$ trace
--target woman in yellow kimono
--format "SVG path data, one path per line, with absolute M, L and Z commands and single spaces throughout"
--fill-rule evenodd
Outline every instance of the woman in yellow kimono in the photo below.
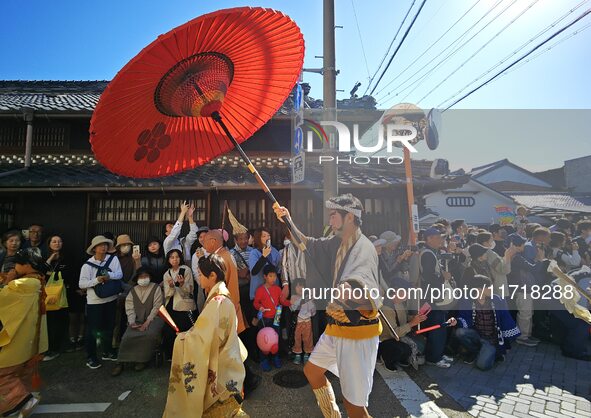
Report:
M 241 409 L 241 392 L 245 375 L 243 363 L 247 356 L 247 352 L 238 337 L 236 312 L 225 283 L 225 274 L 226 268 L 223 260 L 219 255 L 214 254 L 199 259 L 200 281 L 201 287 L 205 290 L 207 297 L 204 307 L 195 324 L 189 331 L 178 334 L 174 346 L 167 401 L 163 418 L 187 417 L 249 417 Z
M 40 401 L 32 395 L 32 385 L 33 375 L 40 359 L 39 354 L 48 350 L 47 333 L 45 312 L 44 275 L 48 267 L 41 258 L 25 250 L 21 250 L 16 256 L 15 279 L 4 276 L 0 280 L 0 416 L 18 415 L 23 416 L 28 416 Z

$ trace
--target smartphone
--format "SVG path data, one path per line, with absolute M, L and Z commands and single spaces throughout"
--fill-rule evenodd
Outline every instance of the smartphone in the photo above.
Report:
M 269 238 L 266 242 L 266 247 L 269 248 L 271 247 L 271 241 Z
M 430 305 L 428 303 L 424 303 L 421 307 L 418 312 L 421 315 L 428 315 L 432 309 Z
M 138 245 L 133 245 L 133 253 L 135 254 L 139 254 L 140 252 L 140 246 Z

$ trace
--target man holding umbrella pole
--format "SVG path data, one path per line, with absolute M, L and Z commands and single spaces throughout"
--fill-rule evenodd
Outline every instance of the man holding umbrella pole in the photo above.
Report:
M 304 236 L 296 227 L 295 232 L 305 244 L 309 255 L 306 259 L 307 265 L 307 287 L 314 288 L 313 295 L 319 301 L 317 290 L 320 284 L 332 295 L 326 307 L 328 325 L 315 347 L 304 370 L 324 417 L 341 417 L 332 386 L 325 376 L 327 369 L 339 377 L 348 417 L 369 417 L 367 406 L 373 382 L 373 374 L 382 327 L 378 317 L 378 310 L 383 302 L 379 294 L 377 254 L 372 243 L 360 230 L 363 207 L 360 200 L 348 193 L 328 200 L 325 207 L 329 210 L 329 223 L 334 235 L 326 238 L 313 238 Z M 287 208 L 277 205 L 274 212 L 280 221 L 290 216 Z

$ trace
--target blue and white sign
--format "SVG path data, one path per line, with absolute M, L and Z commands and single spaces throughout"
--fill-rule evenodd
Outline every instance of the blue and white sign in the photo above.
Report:
M 303 105 L 303 90 L 300 84 L 298 83 L 295 90 L 294 97 L 294 108 L 295 112 L 299 112 L 302 109 Z
M 295 155 L 299 155 L 302 151 L 304 146 L 303 139 L 303 132 L 302 128 L 298 126 L 295 130 L 294 132 L 293 147 L 293 154 Z

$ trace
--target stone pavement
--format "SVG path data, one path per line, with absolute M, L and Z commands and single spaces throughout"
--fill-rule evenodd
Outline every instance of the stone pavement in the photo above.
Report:
M 529 416 L 544 417 L 591 417 L 591 363 L 563 357 L 558 346 L 547 343 L 542 343 L 536 347 L 532 348 L 514 344 L 512 349 L 508 352 L 505 362 L 496 364 L 492 370 L 484 372 L 457 360 L 450 369 L 441 369 L 434 366 L 423 366 L 421 370 L 472 415 L 480 417 L 525 417 Z

